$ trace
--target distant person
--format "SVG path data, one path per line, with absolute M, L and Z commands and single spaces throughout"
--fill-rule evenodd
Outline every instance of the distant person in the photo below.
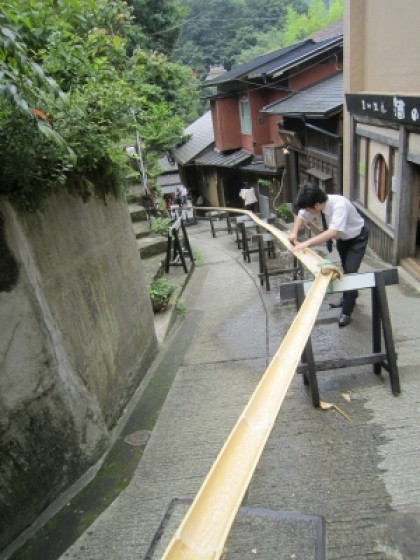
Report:
M 171 208 L 173 203 L 173 199 L 171 195 L 172 194 L 164 194 L 163 198 L 164 198 L 167 210 L 170 211 Z
M 248 183 L 244 182 L 240 191 L 239 195 L 244 201 L 245 209 L 254 212 L 256 207 L 257 199 L 254 188 L 253 187 L 249 188 Z
M 188 190 L 187 189 L 184 185 L 181 185 L 180 190 L 181 202 L 180 206 L 185 206 L 187 203 Z
M 307 183 L 300 187 L 297 198 L 298 215 L 295 219 L 293 228 L 289 234 L 289 239 L 293 245 L 291 250 L 295 253 L 303 250 L 308 247 L 327 242 L 328 251 L 332 251 L 332 239 L 336 237 L 336 244 L 344 273 L 357 273 L 365 254 L 368 241 L 368 230 L 363 219 L 357 211 L 354 205 L 346 198 L 340 195 L 328 195 L 317 186 L 311 183 Z M 350 323 L 357 296 L 357 290 L 345 291 L 339 303 L 330 305 L 336 308 L 342 307 L 342 311 L 338 321 L 339 327 L 345 327 Z M 302 242 L 297 242 L 298 232 L 305 223 L 315 225 L 320 233 Z
M 182 200 L 181 191 L 179 187 L 177 187 L 175 193 L 175 199 L 174 197 L 175 203 L 179 206 L 183 205 L 182 204 Z

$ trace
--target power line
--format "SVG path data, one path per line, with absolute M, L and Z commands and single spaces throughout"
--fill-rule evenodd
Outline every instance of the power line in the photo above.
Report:
M 226 22 L 228 18 L 212 18 L 204 16 L 198 14 L 189 19 L 185 20 L 180 23 L 160 30 L 153 33 L 149 33 L 150 36 L 154 36 L 163 34 L 182 27 L 198 20 L 199 19 L 203 22 Z M 246 17 L 238 17 L 232 18 L 232 22 L 241 21 L 250 21 L 254 22 L 263 21 L 280 21 L 282 17 L 270 17 L 260 16 L 258 17 L 248 16 Z

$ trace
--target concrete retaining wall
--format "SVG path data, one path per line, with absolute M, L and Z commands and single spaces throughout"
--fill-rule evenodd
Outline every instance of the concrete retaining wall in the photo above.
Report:
M 45 202 L 38 212 L 31 214 L 18 214 L 5 200 L 0 200 L 0 550 L 36 519 L 40 512 L 104 453 L 108 445 L 111 430 L 156 355 L 157 345 L 152 312 L 127 206 L 110 197 L 104 201 L 93 199 L 86 203 L 63 193 Z

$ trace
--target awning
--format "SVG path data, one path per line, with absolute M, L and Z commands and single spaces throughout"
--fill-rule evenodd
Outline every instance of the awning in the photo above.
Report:
M 316 168 L 311 168 L 306 171 L 306 173 L 322 181 L 326 181 L 330 179 L 332 179 L 332 175 L 321 171 Z
M 315 85 L 296 93 L 285 99 L 266 106 L 261 110 L 261 113 L 273 115 L 279 115 L 291 117 L 298 117 L 305 116 L 309 118 L 325 118 L 341 110 L 344 103 L 343 82 L 342 72 L 322 81 Z
M 250 159 L 253 157 L 252 153 L 242 149 L 229 153 L 218 152 L 212 148 L 210 148 L 194 159 L 195 165 L 200 165 L 220 167 L 226 167 L 233 168 Z
M 242 166 L 241 165 L 241 170 L 261 175 L 262 174 L 274 176 L 281 176 L 284 171 L 284 167 L 279 168 L 275 169 L 266 167 L 263 163 L 259 162 L 250 162 L 252 163 Z

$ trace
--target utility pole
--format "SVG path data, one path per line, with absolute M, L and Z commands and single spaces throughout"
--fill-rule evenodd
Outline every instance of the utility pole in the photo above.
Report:
M 142 152 L 140 136 L 136 125 L 135 133 L 136 145 L 136 149 L 138 156 L 137 162 L 138 162 L 139 169 L 142 179 L 144 194 L 148 194 L 147 176 L 145 172 Z M 134 121 L 137 126 L 137 122 L 134 109 L 132 107 L 130 110 Z

